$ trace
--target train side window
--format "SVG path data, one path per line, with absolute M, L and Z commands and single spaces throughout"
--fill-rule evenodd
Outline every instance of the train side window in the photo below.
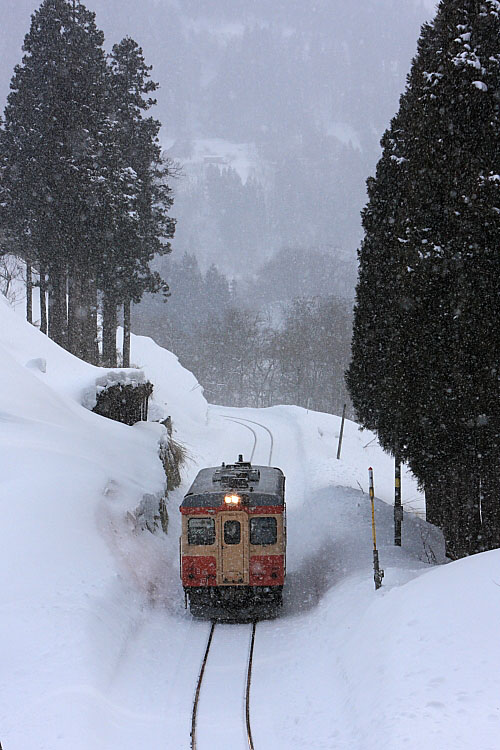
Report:
M 265 516 L 263 517 L 255 517 L 250 519 L 250 543 L 256 545 L 269 545 L 277 543 L 277 520 L 273 517 Z
M 215 522 L 213 518 L 190 518 L 188 521 L 188 544 L 193 545 L 212 545 L 215 541 Z
M 239 521 L 233 520 L 229 520 L 224 522 L 224 543 L 230 545 L 235 544 L 239 544 L 241 540 L 241 525 Z

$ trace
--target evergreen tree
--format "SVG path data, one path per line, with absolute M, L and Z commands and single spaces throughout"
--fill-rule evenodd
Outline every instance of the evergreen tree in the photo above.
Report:
M 349 389 L 363 425 L 377 430 L 383 446 L 405 457 L 426 489 L 428 518 L 443 527 L 449 554 L 459 556 L 500 544 L 500 513 L 491 478 L 498 475 L 500 440 L 499 376 L 496 355 L 500 341 L 500 258 L 496 245 L 500 226 L 500 178 L 497 173 L 500 160 L 500 111 L 497 93 L 500 89 L 500 4 L 494 0 L 441 0 L 434 23 L 425 24 L 398 113 L 382 142 L 384 151 L 374 180 L 369 181 L 369 202 L 363 217 L 365 236 L 361 251 L 353 343 L 353 360 L 348 375 Z
M 63 0 L 44 0 L 32 17 L 30 31 L 24 39 L 22 63 L 15 68 L 0 141 L 2 201 L 5 205 L 7 225 L 24 245 L 24 256 L 38 265 L 49 284 L 49 334 L 60 344 L 67 345 L 82 356 L 92 358 L 87 337 L 82 332 L 88 324 L 88 305 L 82 285 L 93 278 L 95 246 L 87 230 L 91 196 L 105 99 L 105 56 L 102 48 L 103 34 L 96 27 L 93 14 L 80 3 Z M 69 278 L 69 311 L 65 302 Z
M 206 319 L 228 309 L 232 302 L 230 287 L 228 280 L 224 274 L 223 275 L 213 263 L 208 269 L 204 277 L 203 292 L 201 302 L 204 309 L 204 318 Z
M 117 304 L 124 303 L 125 342 L 129 341 L 130 325 L 130 301 L 139 302 L 144 292 L 168 291 L 168 287 L 158 274 L 151 271 L 149 264 L 154 257 L 171 251 L 168 240 L 174 235 L 175 221 L 167 214 L 173 202 L 171 190 L 167 182 L 170 174 L 169 165 L 162 158 L 158 136 L 161 123 L 150 117 L 144 118 L 142 113 L 156 103 L 149 95 L 159 86 L 150 79 L 151 66 L 146 65 L 142 50 L 133 39 L 126 38 L 113 47 L 109 62 L 110 71 L 109 84 L 113 140 L 118 158 L 113 164 L 122 182 L 121 195 L 132 203 L 127 211 L 118 211 L 107 249 L 112 261 L 101 265 L 100 281 L 104 296 L 103 337 L 105 361 L 113 357 Z M 128 345 L 124 344 L 124 365 L 129 358 Z
M 116 308 L 123 303 L 125 321 L 129 320 L 130 300 L 138 301 L 145 291 L 167 291 L 166 284 L 148 266 L 154 255 L 169 252 L 175 223 L 167 214 L 172 202 L 168 165 L 162 160 L 158 138 L 160 123 L 141 114 L 155 102 L 148 96 L 158 85 L 149 80 L 149 69 L 136 42 L 127 38 L 114 47 L 107 66 L 102 33 L 95 26 L 94 15 L 76 0 L 45 0 L 33 15 L 30 31 L 25 39 L 23 63 L 16 67 L 0 136 L 0 200 L 3 226 L 30 268 L 33 263 L 39 274 L 42 316 L 41 327 L 45 328 L 45 285 L 49 293 L 49 336 L 86 360 L 97 362 L 97 289 L 104 291 L 104 357 L 108 364 L 116 364 Z

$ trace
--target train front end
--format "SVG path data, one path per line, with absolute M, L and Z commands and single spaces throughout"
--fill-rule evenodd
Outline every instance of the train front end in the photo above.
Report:
M 285 577 L 286 527 L 284 485 L 286 481 L 281 470 L 274 467 L 251 465 L 241 459 L 234 464 L 208 468 L 200 471 L 180 507 L 182 518 L 182 530 L 180 542 L 181 579 L 191 612 L 197 616 L 215 617 L 219 614 L 233 617 L 264 616 L 274 614 L 282 602 L 282 594 Z

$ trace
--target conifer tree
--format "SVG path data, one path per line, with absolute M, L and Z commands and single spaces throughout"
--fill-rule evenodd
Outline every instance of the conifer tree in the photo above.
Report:
M 94 15 L 76 0 L 45 0 L 33 15 L 30 30 L 24 41 L 24 59 L 15 69 L 0 137 L 0 198 L 3 225 L 20 255 L 37 269 L 40 280 L 42 328 L 46 330 L 45 289 L 49 295 L 48 335 L 86 360 L 97 362 L 97 290 L 103 291 L 104 361 L 116 365 L 116 308 L 123 303 L 125 307 L 125 320 L 129 319 L 130 300 L 139 301 L 144 291 L 167 291 L 166 283 L 148 266 L 154 255 L 169 251 L 175 223 L 167 214 L 172 202 L 168 164 L 162 160 L 158 137 L 160 122 L 142 116 L 155 102 L 149 96 L 156 88 L 137 42 L 127 38 L 114 47 L 108 65 L 102 48 L 103 34 L 95 26 Z
M 174 235 L 175 221 L 167 214 L 174 200 L 167 180 L 170 174 L 168 165 L 162 158 L 158 136 L 161 125 L 159 121 L 142 114 L 156 103 L 149 95 L 156 90 L 158 85 L 150 79 L 151 66 L 146 65 L 142 50 L 132 38 L 126 38 L 113 47 L 109 62 L 109 84 L 113 141 L 117 147 L 119 156 L 117 166 L 120 173 L 129 179 L 123 181 L 124 193 L 132 202 L 128 211 L 122 212 L 115 223 L 109 251 L 112 257 L 111 263 L 102 265 L 101 286 L 104 295 L 103 320 L 103 354 L 105 361 L 112 362 L 116 324 L 116 308 L 118 304 L 124 304 L 124 349 L 128 350 L 130 311 L 130 301 L 139 302 L 144 292 L 168 292 L 168 287 L 158 274 L 151 271 L 149 264 L 155 255 L 168 253 L 171 249 L 168 240 Z M 129 351 L 124 351 L 124 365 L 129 362 Z
M 96 28 L 94 15 L 80 3 L 63 0 L 44 0 L 32 17 L 30 30 L 24 41 L 22 63 L 15 68 L 0 141 L 2 200 L 5 204 L 9 228 L 25 243 L 25 252 L 48 276 L 49 300 L 49 334 L 60 344 L 67 345 L 82 356 L 90 358 L 88 334 L 88 302 L 82 284 L 93 277 L 95 246 L 88 232 L 89 199 L 96 168 L 95 156 L 97 152 L 105 98 L 105 56 L 102 48 L 103 34 Z M 66 301 L 69 280 L 69 311 Z
M 369 202 L 364 214 L 365 237 L 360 253 L 360 266 L 353 343 L 353 360 L 348 375 L 349 389 L 363 425 L 376 429 L 385 448 L 403 454 L 426 489 L 429 519 L 443 527 L 449 554 L 459 556 L 500 544 L 500 510 L 493 500 L 492 477 L 498 475 L 500 448 L 499 370 L 496 361 L 500 338 L 500 258 L 497 247 L 500 225 L 500 138 L 500 115 L 498 95 L 500 88 L 500 3 L 495 0 L 441 0 L 435 20 L 424 27 L 399 110 L 382 142 L 384 151 L 374 180 L 369 182 Z

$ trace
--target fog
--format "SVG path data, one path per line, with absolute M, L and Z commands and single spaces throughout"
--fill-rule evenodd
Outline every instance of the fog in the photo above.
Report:
M 88 0 L 87 6 L 96 12 L 97 25 L 105 32 L 107 48 L 129 34 L 143 47 L 147 61 L 153 65 L 153 78 L 161 84 L 153 114 L 162 122 L 162 145 L 169 156 L 181 164 L 183 176 L 175 182 L 176 200 L 173 212 L 178 221 L 173 253 L 180 258 L 185 251 L 196 255 L 203 270 L 215 262 L 229 277 L 247 275 L 284 247 L 305 251 L 318 249 L 340 259 L 342 292 L 351 297 L 355 281 L 356 252 L 361 236 L 360 212 L 365 202 L 365 178 L 373 173 L 379 154 L 379 139 L 397 108 L 422 23 L 431 16 L 435 2 L 414 0 L 315 0 L 209 0 Z M 28 30 L 34 0 L 2 1 L 2 63 L 0 71 L 0 96 L 5 101 L 14 64 L 20 61 L 22 38 Z

